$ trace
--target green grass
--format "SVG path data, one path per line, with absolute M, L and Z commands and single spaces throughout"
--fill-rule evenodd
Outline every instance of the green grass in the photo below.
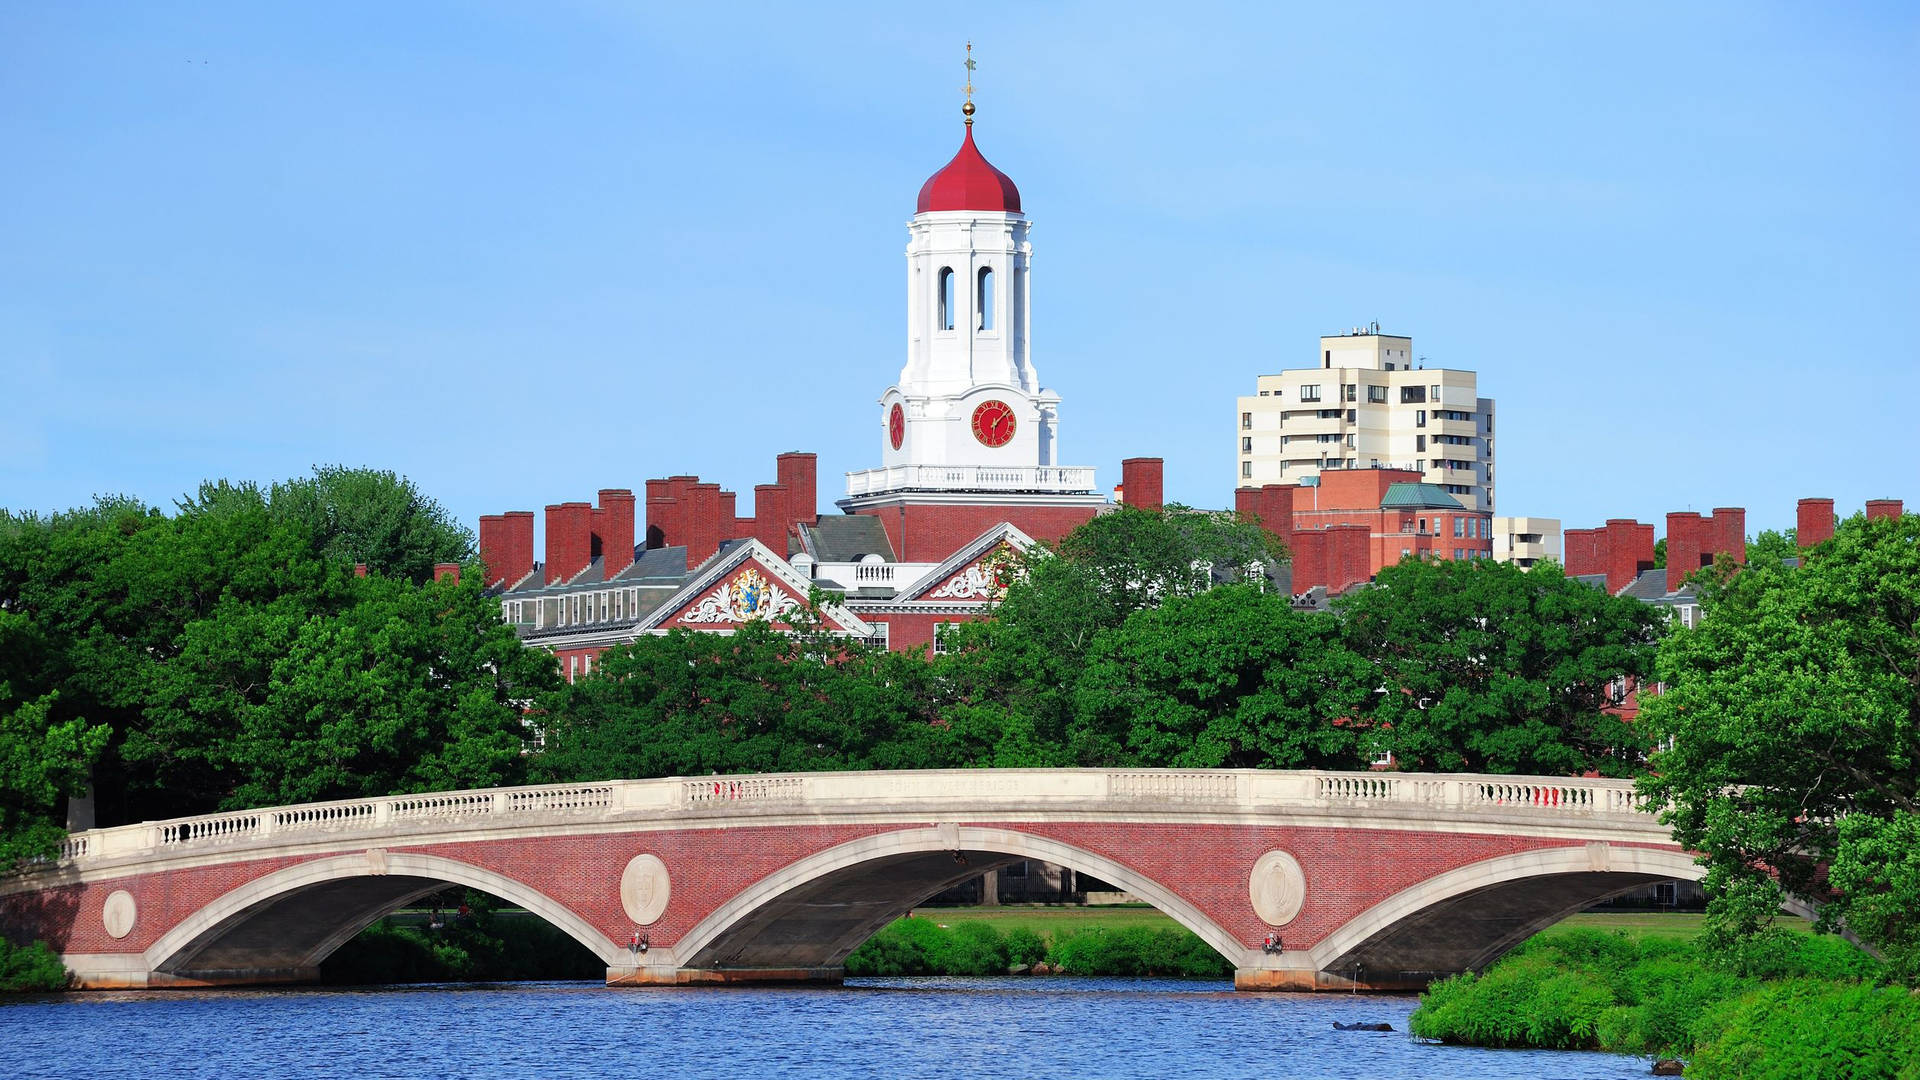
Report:
M 1179 924 L 1170 917 L 1147 905 L 1124 905 L 1088 907 L 1007 905 L 994 907 L 918 908 L 911 914 L 914 920 L 926 919 L 952 927 L 964 923 L 986 923 L 1003 933 L 1016 929 L 1028 930 L 1050 941 L 1063 934 L 1096 928 L 1115 930 L 1138 928 L 1157 930 L 1179 928 Z
M 1621 932 L 1636 941 L 1650 938 L 1683 941 L 1691 941 L 1701 932 L 1706 917 L 1700 913 L 1674 912 L 1592 912 L 1574 914 L 1548 930 L 1591 929 Z M 1782 929 L 1802 933 L 1811 933 L 1811 923 L 1803 919 L 1782 914 L 1775 925 Z

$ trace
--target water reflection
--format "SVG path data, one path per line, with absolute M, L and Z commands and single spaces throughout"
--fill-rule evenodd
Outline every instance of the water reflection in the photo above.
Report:
M 40 1078 L 106 1074 L 234 1078 L 601 1077 L 605 1076 L 895 1078 L 906 1076 L 1234 1077 L 1456 1077 L 1477 1080 L 1644 1077 L 1645 1061 L 1608 1055 L 1476 1050 L 1420 1044 L 1403 1034 L 1414 1000 L 1404 996 L 1240 994 L 1224 983 L 1169 980 L 1023 977 L 857 979 L 844 988 L 610 989 L 591 982 L 308 990 L 106 993 L 19 999 L 0 1009 L 0 1038 L 13 1076 Z M 1394 1033 L 1334 1031 L 1335 1022 L 1386 1021 Z

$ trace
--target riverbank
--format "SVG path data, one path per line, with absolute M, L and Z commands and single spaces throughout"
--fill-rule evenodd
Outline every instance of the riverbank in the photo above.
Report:
M 1536 936 L 1480 974 L 1459 976 L 1433 985 L 1409 1021 L 1415 1035 L 1452 1044 L 1499 1048 L 1577 1049 L 1687 1059 L 1689 1077 L 1724 1078 L 1884 1077 L 1920 1080 L 1920 997 L 1901 987 L 1877 986 L 1884 973 L 1879 963 L 1840 938 L 1781 929 L 1735 955 L 1705 952 L 1681 924 L 1658 923 L 1637 933 L 1564 925 Z
M 926 909 L 885 927 L 847 957 L 845 968 L 848 977 L 870 976 L 1044 974 L 1202 978 L 1231 977 L 1233 965 L 1192 932 L 1149 906 Z

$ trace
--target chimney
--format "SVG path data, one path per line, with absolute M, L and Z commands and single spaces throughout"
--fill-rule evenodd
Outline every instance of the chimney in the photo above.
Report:
M 601 529 L 602 552 L 605 580 L 611 580 L 633 564 L 635 549 L 635 513 L 636 497 L 630 489 L 603 489 L 597 493 L 600 510 L 596 515 Z
M 754 489 L 753 536 L 783 559 L 787 553 L 788 492 L 783 484 L 757 484 Z
M 645 509 L 646 515 L 645 546 L 650 549 L 670 546 L 675 542 L 674 529 L 670 527 L 676 506 L 676 501 L 671 492 L 670 481 L 664 478 L 646 480 L 645 491 Z
M 1710 532 L 1709 525 L 1697 512 L 1671 512 L 1667 515 L 1666 556 L 1668 593 L 1678 591 L 1688 575 L 1700 569 L 1706 558 L 1711 555 L 1707 538 Z
M 1898 499 L 1872 499 L 1865 502 L 1865 515 L 1868 520 L 1873 520 L 1881 518 L 1897 518 L 1903 515 L 1903 501 Z
M 1164 462 L 1162 458 L 1129 458 L 1122 461 L 1122 484 L 1124 501 L 1126 505 L 1146 510 L 1158 510 L 1162 507 Z
M 715 554 L 719 547 L 721 528 L 719 524 L 719 485 L 714 483 L 696 482 L 687 485 L 686 527 L 689 567 L 696 567 Z
M 1316 586 L 1330 586 L 1327 532 L 1320 530 L 1308 530 L 1292 534 L 1289 540 L 1292 553 L 1292 576 L 1291 591 L 1296 595 L 1304 593 Z
M 1719 507 L 1714 509 L 1711 518 L 1713 539 L 1709 550 L 1717 564 L 1729 561 L 1736 565 L 1743 565 L 1746 560 L 1746 512 L 1744 508 Z
M 1604 574 L 1608 571 L 1604 548 L 1605 530 L 1601 528 L 1591 529 L 1567 529 L 1563 534 L 1565 560 L 1565 571 L 1568 576 Z
M 738 528 L 737 503 L 737 492 L 721 489 L 719 493 L 718 518 L 718 540 L 723 541 L 751 535 L 751 530 L 742 530 Z
M 545 578 L 548 585 L 568 581 L 587 568 L 591 560 L 592 505 L 584 502 L 569 502 L 562 504 L 551 504 L 546 507 L 546 556 Z
M 354 573 L 357 578 L 366 578 L 368 575 L 368 565 L 363 562 L 356 562 L 354 565 Z
M 501 584 L 507 572 L 508 522 L 505 515 L 482 515 L 479 520 L 479 552 L 482 565 L 483 585 L 492 586 Z
M 1797 543 L 1803 549 L 1817 546 L 1832 537 L 1835 527 L 1834 500 L 1830 498 L 1802 498 L 1797 503 Z
M 1604 528 L 1605 536 L 1602 542 L 1602 551 L 1606 562 L 1607 588 L 1610 593 L 1617 594 L 1633 582 L 1640 572 L 1653 567 L 1654 529 L 1653 524 L 1642 524 L 1632 519 L 1609 519 Z M 1672 541 L 1669 537 L 1669 557 L 1671 561 Z
M 456 562 L 437 562 L 434 566 L 433 578 L 435 582 L 450 582 L 457 585 L 460 579 L 460 564 Z
M 817 461 L 815 453 L 788 452 L 777 455 L 776 464 L 777 473 L 776 481 L 788 489 L 789 523 L 816 524 L 819 516 L 817 492 Z

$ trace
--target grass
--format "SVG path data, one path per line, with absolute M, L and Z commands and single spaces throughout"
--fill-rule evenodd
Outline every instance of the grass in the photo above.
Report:
M 1098 927 L 1116 930 L 1140 927 L 1154 930 L 1179 928 L 1179 924 L 1170 917 L 1147 905 L 1121 905 L 1088 907 L 1072 906 L 1007 905 L 998 907 L 919 908 L 914 910 L 912 917 L 950 926 L 966 923 L 987 923 L 1002 933 L 1015 929 L 1026 929 L 1048 940 L 1055 940 L 1060 934 Z

